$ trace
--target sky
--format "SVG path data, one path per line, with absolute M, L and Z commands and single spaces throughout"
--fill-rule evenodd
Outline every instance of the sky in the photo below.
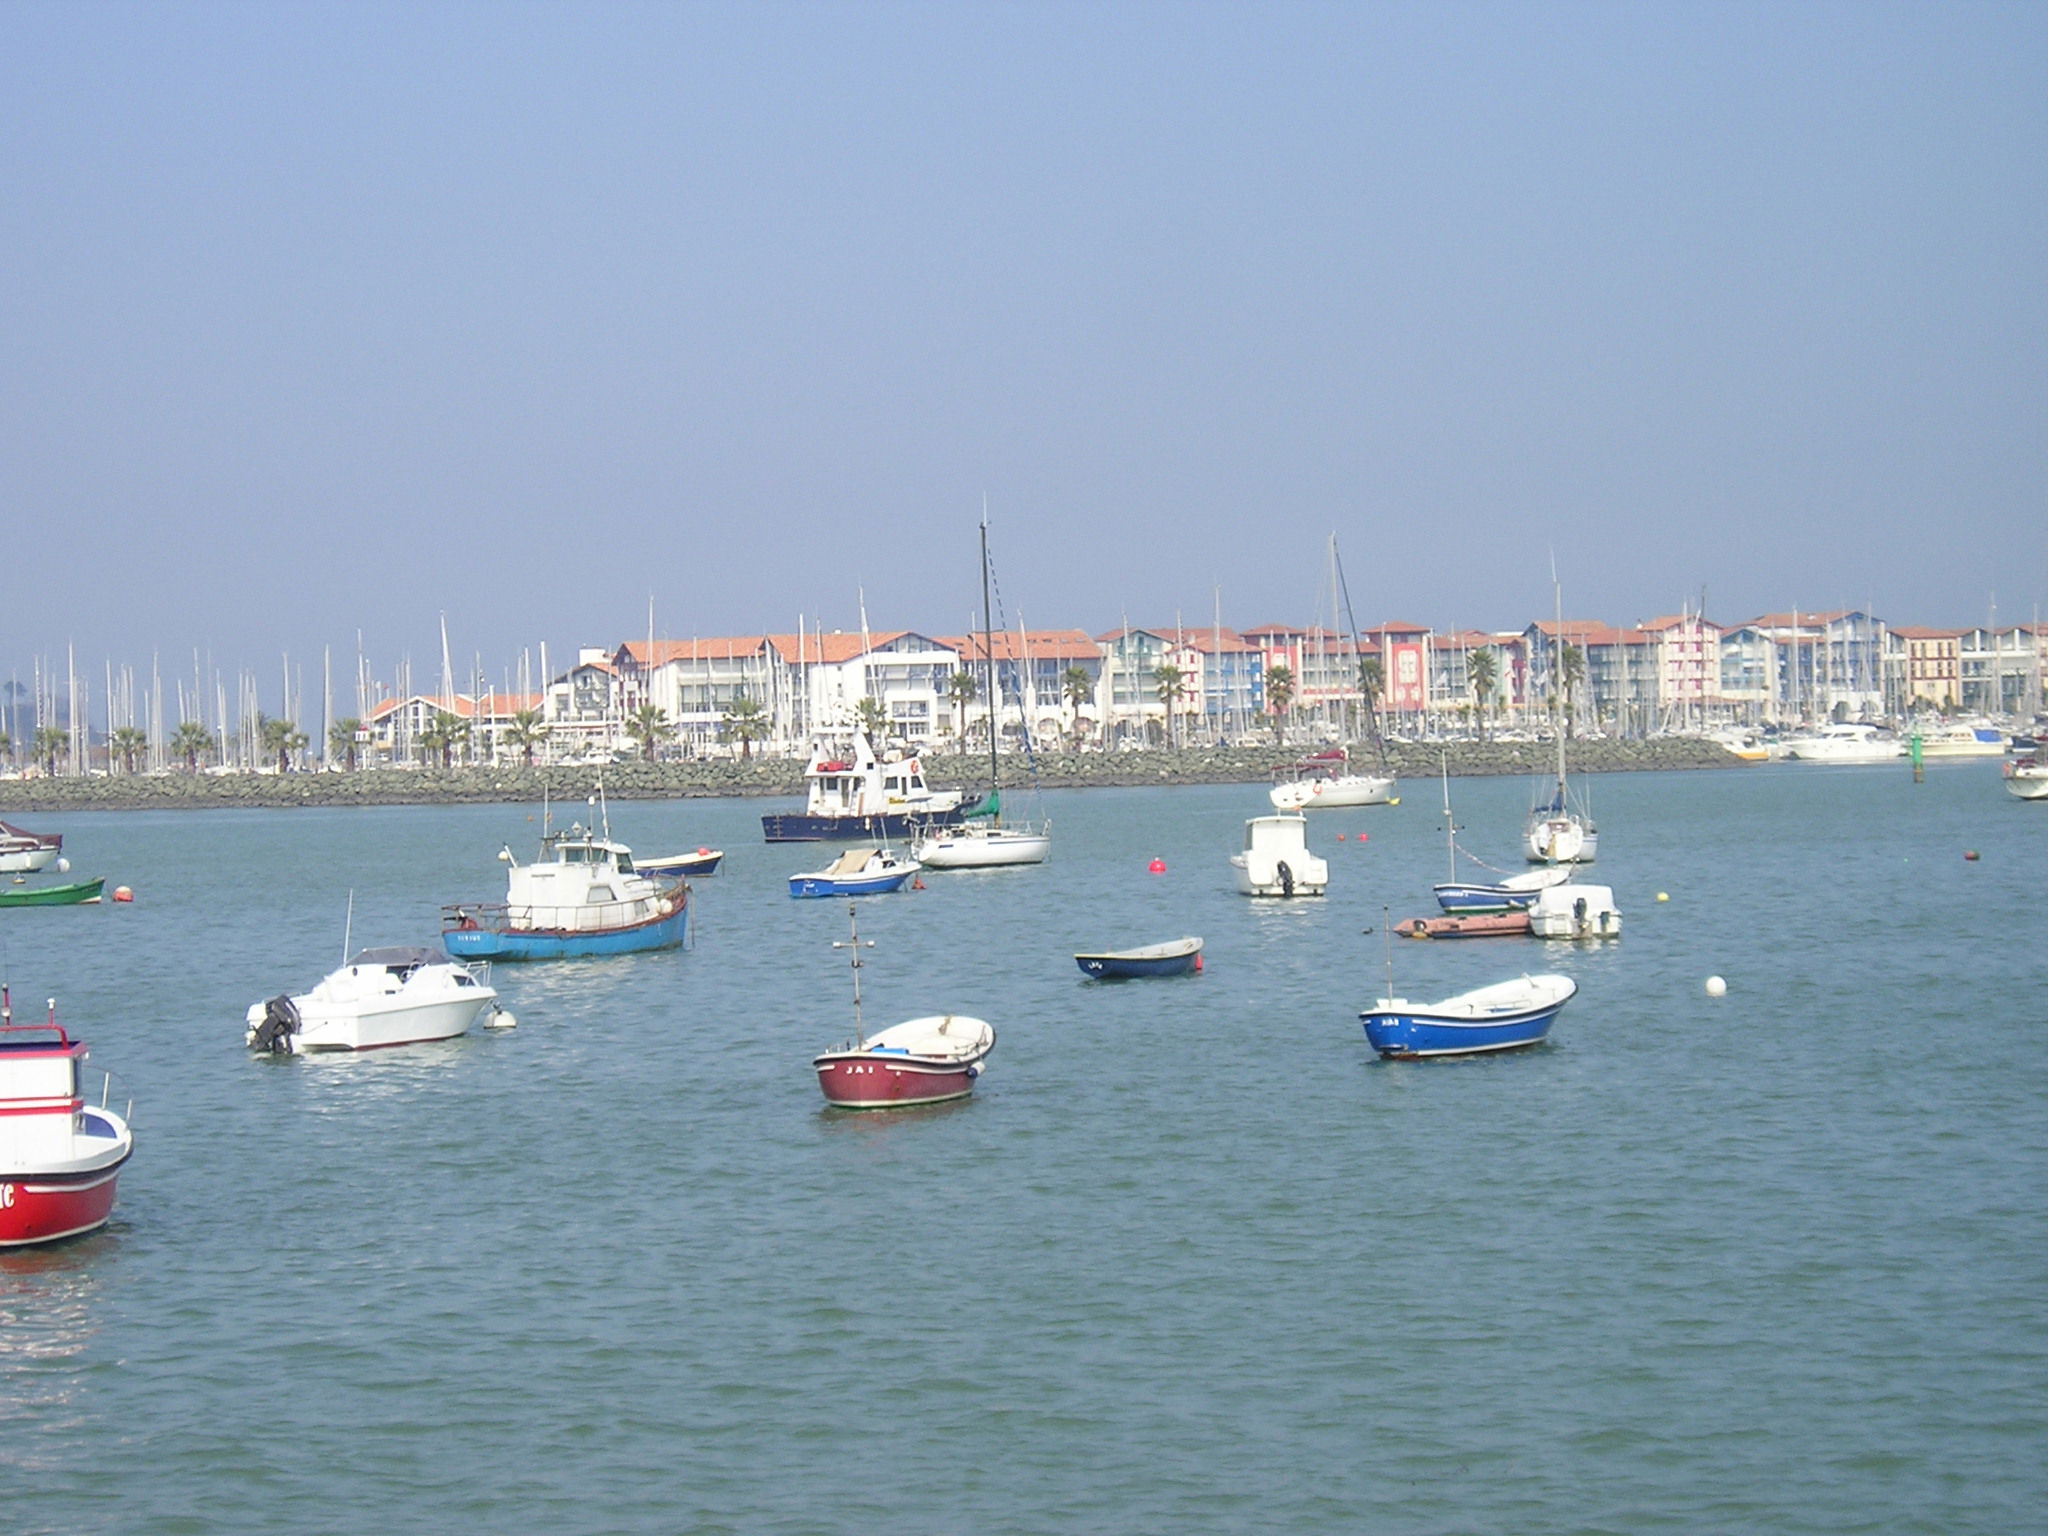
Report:
M 1346 622 L 1327 594 L 1334 534 L 1356 622 L 1514 630 L 1554 609 L 1625 624 L 1699 605 L 1721 623 L 1789 609 L 1863 608 L 1899 625 L 2030 621 L 2048 601 L 2048 14 L 2042 4 L 885 3 L 8 3 L 0 19 L 0 677 L 73 653 L 81 672 L 313 667 L 439 670 L 444 621 L 457 668 L 507 678 L 521 651 L 814 628 L 958 633 L 978 621 L 983 512 L 1007 621 L 1040 628 Z

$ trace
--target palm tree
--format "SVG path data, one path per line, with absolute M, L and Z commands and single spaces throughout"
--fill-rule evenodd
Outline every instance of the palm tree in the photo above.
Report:
M 521 751 L 523 765 L 530 768 L 534 765 L 535 749 L 544 742 L 551 729 L 540 709 L 526 708 L 514 712 L 505 732 L 505 739 Z
M 765 739 L 770 733 L 772 722 L 761 704 L 742 693 L 735 697 L 724 710 L 719 729 L 720 739 L 724 741 L 738 740 L 742 746 L 743 759 L 751 759 L 751 747 L 755 741 Z
M 1383 764 L 1385 760 L 1385 748 L 1380 725 L 1378 704 L 1384 693 L 1384 665 L 1378 656 L 1361 657 L 1358 666 L 1358 681 L 1360 698 L 1369 737 L 1374 745 L 1376 760 Z
M 1296 680 L 1291 668 L 1283 663 L 1276 663 L 1268 668 L 1263 676 L 1263 687 L 1268 707 L 1273 715 L 1276 745 L 1284 739 L 1286 718 L 1294 703 Z
M 1488 647 L 1473 652 L 1468 659 L 1468 676 L 1477 707 L 1480 740 L 1485 740 L 1491 699 L 1498 683 L 1497 658 L 1492 648 Z
M 46 775 L 54 777 L 56 773 L 56 762 L 59 755 L 67 751 L 70 745 L 70 733 L 61 727 L 44 725 L 36 730 L 32 743 L 32 756 L 44 766 Z
M 170 740 L 170 749 L 184 760 L 188 773 L 197 773 L 200 759 L 213 751 L 215 744 L 213 735 L 200 721 L 185 721 L 180 724 Z
M 889 722 L 885 708 L 880 702 L 871 697 L 864 696 L 857 703 L 854 711 L 857 724 L 873 743 L 880 743 L 886 735 Z
M 437 710 L 429 724 L 417 734 L 415 741 L 423 757 L 439 753 L 442 768 L 451 768 L 454 752 L 469 738 L 469 724 L 447 710 Z
M 965 707 L 979 696 L 979 683 L 974 674 L 967 669 L 958 669 L 949 675 L 946 695 L 955 708 L 956 718 L 956 738 L 961 740 L 964 746 L 965 728 Z
M 637 706 L 628 717 L 626 723 L 627 734 L 640 745 L 646 762 L 655 761 L 657 744 L 671 733 L 671 723 L 664 709 L 650 702 Z
M 1585 680 L 1585 654 L 1583 648 L 1567 643 L 1563 644 L 1560 654 L 1560 675 L 1562 686 L 1562 704 L 1567 738 L 1573 735 L 1574 719 L 1573 702 L 1575 694 Z
M 1157 693 L 1165 708 L 1168 744 L 1177 747 L 1177 705 L 1189 695 L 1189 683 L 1184 670 L 1171 663 L 1162 663 L 1154 671 Z
M 327 739 L 328 754 L 330 761 L 337 755 L 341 756 L 348 771 L 354 771 L 358 765 L 357 735 L 362 729 L 362 722 L 357 717 L 345 717 L 330 726 Z
M 298 730 L 293 721 L 259 717 L 259 737 L 267 754 L 275 754 L 280 774 L 289 771 L 290 757 L 308 745 L 308 738 Z
M 0 731 L 0 759 L 11 763 L 13 755 L 13 742 L 11 736 Z
M 1082 705 L 1092 702 L 1095 696 L 1095 682 L 1085 667 L 1075 664 L 1066 668 L 1061 677 L 1062 694 L 1073 716 L 1073 730 L 1076 747 L 1080 742 L 1084 727 L 1080 712 Z
M 108 739 L 109 757 L 121 760 L 127 773 L 133 775 L 136 771 L 136 759 L 148 748 L 148 734 L 138 727 L 129 725 L 116 728 Z

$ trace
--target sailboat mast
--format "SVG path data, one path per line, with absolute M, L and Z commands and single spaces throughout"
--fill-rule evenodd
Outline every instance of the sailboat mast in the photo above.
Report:
M 984 659 L 988 700 L 987 711 L 990 765 L 989 775 L 992 795 L 997 791 L 997 736 L 999 709 L 999 699 L 992 645 L 992 615 L 991 586 L 988 553 L 988 526 L 985 508 L 980 527 L 980 550 L 984 604 Z

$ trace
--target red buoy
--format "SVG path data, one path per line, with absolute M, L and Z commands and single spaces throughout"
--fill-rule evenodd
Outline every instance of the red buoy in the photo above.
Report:
M 1166 864 L 1162 858 L 1154 857 L 1148 865 L 1148 872 L 1155 875 L 1166 873 Z
M 130 903 L 135 899 L 132 890 L 124 885 L 116 888 L 112 895 L 112 900 L 117 903 Z

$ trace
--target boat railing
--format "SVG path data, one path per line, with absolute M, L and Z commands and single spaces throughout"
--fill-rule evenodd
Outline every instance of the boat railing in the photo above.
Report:
M 124 1099 L 124 1106 L 121 1112 L 122 1121 L 132 1124 L 133 1114 L 133 1095 L 131 1090 L 109 1070 L 90 1065 L 83 1070 L 99 1073 L 100 1085 L 98 1108 L 110 1111 L 112 1094 L 118 1088 Z M 91 1097 L 82 1091 L 80 1095 L 81 1099 Z
M 444 931 L 504 927 L 508 921 L 511 909 L 508 904 L 500 902 L 461 902 L 442 906 L 442 923 Z

